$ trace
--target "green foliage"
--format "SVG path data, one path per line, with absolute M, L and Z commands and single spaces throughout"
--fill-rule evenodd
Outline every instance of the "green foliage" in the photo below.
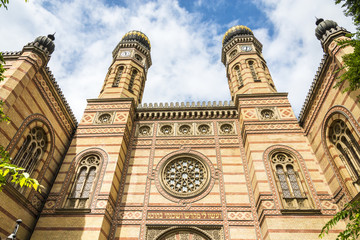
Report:
M 2 7 L 2 6 L 7 9 L 7 4 L 9 4 L 9 0 L 0 0 L 1 4 L 0 2 L 0 7 Z
M 359 31 L 360 19 L 360 1 L 356 0 L 335 0 L 335 3 L 338 4 L 342 3 L 342 7 L 345 8 L 344 12 L 346 16 L 348 16 L 352 17 L 353 20 L 355 25 L 359 28 L 358 29 Z
M 339 78 L 339 80 L 335 86 L 335 87 L 339 87 L 344 81 L 348 80 L 349 84 L 343 91 L 343 92 L 352 91 L 356 90 L 360 88 L 360 40 L 350 39 L 352 40 L 343 40 L 338 42 L 338 44 L 342 47 L 350 46 L 354 47 L 354 52 L 343 56 L 344 65 L 343 66 L 339 71 L 343 70 L 343 69 L 347 70 L 346 72 L 342 74 Z
M 329 231 L 332 228 L 341 220 L 348 220 L 348 224 L 346 225 L 346 229 L 337 236 L 337 240 L 355 240 L 359 239 L 360 233 L 360 201 L 355 201 L 352 203 L 348 203 L 345 205 L 343 210 L 339 212 L 329 221 L 326 224 L 321 231 L 319 238 L 323 238 Z
M 7 5 L 9 4 L 9 0 L 0 0 L 0 8 L 3 7 L 6 9 L 7 9 Z M 26 3 L 28 0 L 25 0 Z
M 20 187 L 26 186 L 27 187 L 31 187 L 38 191 L 40 191 L 41 186 L 37 180 L 29 177 L 31 176 L 27 173 L 23 171 L 26 170 L 10 163 L 11 161 L 10 157 L 7 151 L 5 151 L 4 147 L 0 145 L 0 191 L 1 191 L 3 187 L 7 182 L 7 178 L 9 178 L 12 183 L 20 185 Z
M 356 33 L 348 35 L 353 39 L 340 41 L 337 43 L 342 47 L 350 46 L 354 47 L 354 53 L 347 54 L 343 57 L 344 65 L 340 70 L 340 71 L 344 69 L 347 71 L 339 77 L 339 82 L 334 87 L 338 87 L 345 81 L 349 81 L 349 86 L 344 89 L 343 92 L 352 91 L 356 90 L 360 88 L 360 0 L 335 0 L 335 4 L 342 4 L 342 7 L 345 8 L 344 13 L 347 17 L 348 16 L 352 17 L 354 23 L 357 28 Z

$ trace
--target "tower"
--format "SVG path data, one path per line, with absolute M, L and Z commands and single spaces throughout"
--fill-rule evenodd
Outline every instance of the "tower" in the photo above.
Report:
M 265 60 L 262 54 L 262 45 L 256 38 L 251 30 L 245 26 L 239 25 L 231 28 L 226 32 L 223 38 L 223 46 L 221 59 L 226 68 L 226 72 L 232 99 L 238 94 L 265 93 L 272 93 L 276 92 L 275 86 L 273 82 Z
M 141 102 L 145 84 L 147 72 L 152 63 L 150 53 L 151 46 L 148 37 L 143 33 L 139 31 L 131 31 L 126 33 L 114 50 L 112 54 L 113 58 L 112 64 L 110 66 L 100 93 L 99 98 L 133 98 L 136 105 Z
M 87 99 L 88 103 L 63 162 L 57 178 L 49 196 L 42 215 L 32 236 L 33 239 L 47 239 L 59 236 L 68 239 L 105 239 L 109 237 L 110 229 L 114 216 L 115 204 L 118 198 L 121 180 L 130 142 L 130 138 L 133 131 L 136 107 L 141 100 L 146 78 L 147 69 L 151 66 L 150 47 L 150 42 L 146 35 L 138 31 L 131 31 L 126 33 L 113 52 L 113 60 L 110 66 L 100 93 L 99 97 L 95 99 Z M 59 214 L 67 216 L 67 221 L 51 221 Z M 62 229 L 57 233 L 51 230 L 55 228 Z

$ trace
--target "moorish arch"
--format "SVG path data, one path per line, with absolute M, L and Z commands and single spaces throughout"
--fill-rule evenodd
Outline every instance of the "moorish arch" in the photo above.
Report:
M 342 106 L 336 105 L 329 110 L 324 118 L 321 135 L 322 139 L 322 144 L 329 163 L 332 168 L 339 183 L 348 197 L 356 195 L 360 190 L 360 177 L 359 173 L 360 165 L 360 144 L 359 146 L 360 138 L 360 125 L 349 110 Z
M 153 238 L 147 238 L 150 240 L 150 239 L 159 240 L 174 240 L 178 239 L 187 240 L 193 239 L 194 240 L 215 240 L 215 238 L 211 236 L 203 230 L 200 229 L 196 227 L 180 226 L 177 226 L 164 230 L 163 231 Z M 218 239 L 222 239 L 220 237 L 220 235 Z
M 6 149 L 13 159 L 13 163 L 25 168 L 31 175 L 31 177 L 36 178 L 41 183 L 42 179 L 44 178 L 45 172 L 53 156 L 55 140 L 54 131 L 50 122 L 43 114 L 32 114 L 25 119 L 12 139 Z M 29 154 L 34 155 L 29 159 L 23 155 Z M 23 162 L 24 157 L 28 161 Z

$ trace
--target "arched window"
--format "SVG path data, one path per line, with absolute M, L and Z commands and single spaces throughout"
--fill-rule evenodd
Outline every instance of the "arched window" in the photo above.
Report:
M 87 155 L 81 159 L 77 169 L 76 174 L 73 185 L 66 203 L 66 207 L 71 208 L 87 208 L 90 203 L 91 194 L 92 194 L 99 170 L 101 161 L 100 162 L 100 157 L 94 154 L 89 154 L 91 155 Z
M 241 74 L 240 67 L 237 65 L 234 69 L 236 73 L 237 79 L 239 86 L 240 89 L 244 84 L 243 83 L 242 75 Z
M 43 155 L 46 150 L 47 144 L 47 137 L 45 131 L 40 127 L 33 127 L 30 131 L 26 137 L 20 149 L 13 159 L 13 164 L 26 169 L 24 170 L 30 174 L 31 174 L 35 168 L 37 162 Z
M 329 137 L 330 141 L 335 147 L 339 154 L 340 159 L 341 159 L 349 172 L 354 182 L 357 182 L 360 178 L 360 147 L 353 134 L 348 127 L 344 121 L 340 119 L 338 119 L 331 124 L 329 128 Z
M 297 166 L 296 158 L 290 154 L 284 151 L 277 151 L 272 154 L 270 158 L 276 181 L 279 192 L 283 202 L 284 208 L 291 209 L 297 209 L 306 208 L 306 209 L 311 207 L 311 202 L 306 194 L 306 185 L 301 183 L 302 175 Z
M 135 59 L 139 61 L 142 61 L 142 57 L 140 55 L 136 54 L 135 55 Z
M 257 82 L 255 81 L 260 81 L 257 77 L 254 66 L 254 61 L 251 60 L 249 61 L 248 62 L 252 76 L 254 81 Z
M 230 58 L 232 58 L 237 54 L 237 50 L 236 49 L 234 50 L 230 53 Z
M 132 89 L 133 87 L 135 78 L 137 74 L 137 70 L 133 70 L 131 76 L 129 85 L 128 89 L 131 93 L 133 91 Z
M 125 67 L 121 66 L 119 67 L 114 80 L 112 87 L 118 87 L 120 82 L 121 76 L 123 72 L 124 68 Z

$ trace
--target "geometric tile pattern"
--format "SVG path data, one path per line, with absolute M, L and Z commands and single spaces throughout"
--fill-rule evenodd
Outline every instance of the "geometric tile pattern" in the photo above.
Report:
M 251 212 L 228 212 L 228 219 L 231 220 L 253 220 L 253 217 Z

